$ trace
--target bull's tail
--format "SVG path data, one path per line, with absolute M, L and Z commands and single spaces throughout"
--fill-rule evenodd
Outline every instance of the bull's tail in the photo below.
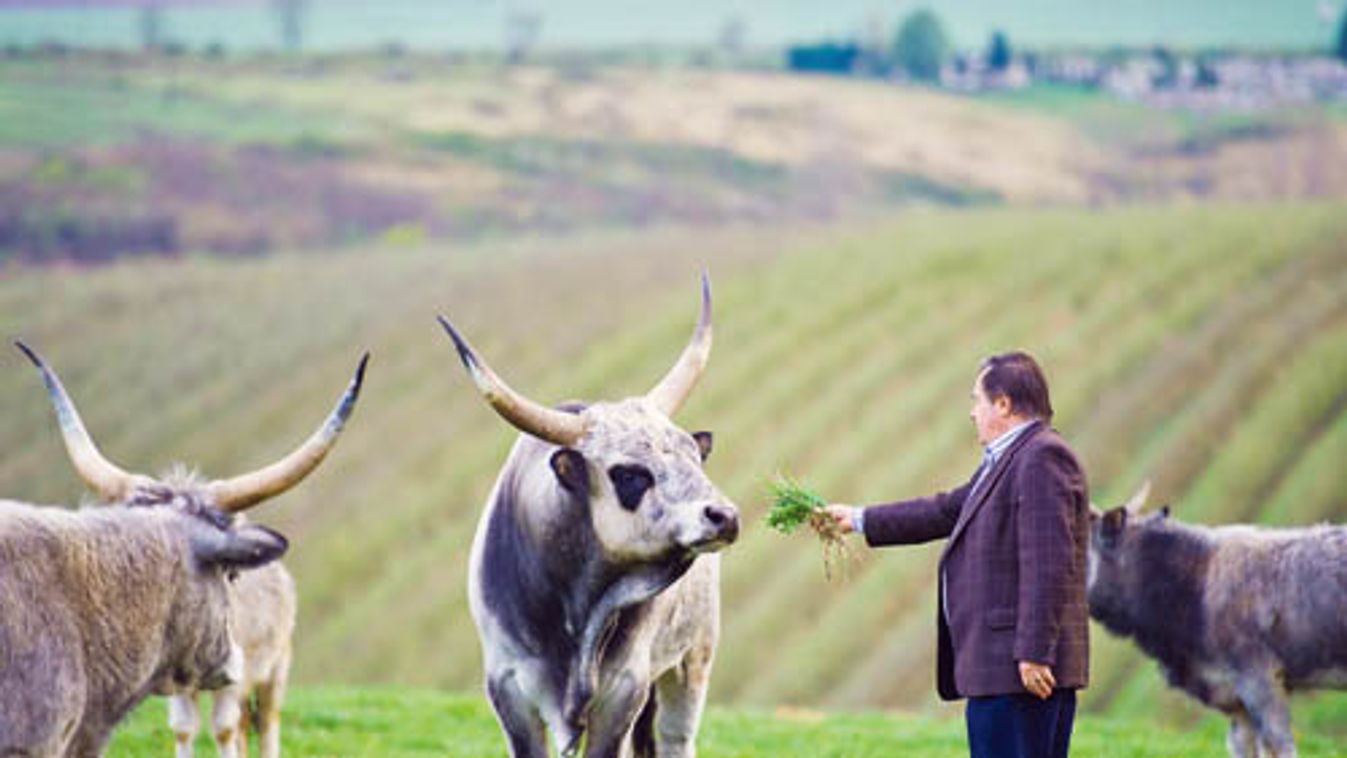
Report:
M 655 688 L 652 684 L 646 702 L 637 718 L 632 731 L 633 752 L 635 758 L 655 758 L 656 754 L 655 731 L 655 722 L 657 707 Z

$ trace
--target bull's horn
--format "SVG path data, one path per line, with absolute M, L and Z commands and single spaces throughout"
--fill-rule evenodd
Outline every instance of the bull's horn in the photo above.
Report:
M 691 338 L 677 362 L 657 385 L 647 394 L 647 398 L 667 416 L 673 416 L 681 408 L 700 378 L 708 361 L 712 344 L 711 301 L 710 286 L 708 276 L 704 270 L 701 277 L 702 287 L 701 307 L 698 322 Z
M 1125 509 L 1134 516 L 1140 513 L 1143 509 L 1149 496 L 1151 489 L 1151 482 L 1149 479 L 1144 481 L 1139 488 L 1124 505 Z
M 284 458 L 264 468 L 228 479 L 211 482 L 206 488 L 218 508 L 227 512 L 243 511 L 292 487 L 306 477 L 324 458 L 334 445 L 351 413 L 358 398 L 369 356 L 367 351 L 361 358 L 351 382 L 325 421 L 314 434 L 299 447 Z
M 453 340 L 461 360 L 484 398 L 506 421 L 521 431 L 561 446 L 573 446 L 587 431 L 587 425 L 578 415 L 549 408 L 520 395 L 503 382 L 487 364 L 481 360 L 468 342 L 464 339 L 444 316 L 438 316 L 439 322 Z
M 136 486 L 154 483 L 149 477 L 127 472 L 105 458 L 98 449 L 86 429 L 75 407 L 54 370 L 48 367 L 37 353 L 21 341 L 15 341 L 16 345 L 40 371 L 52 402 L 68 455 L 77 473 L 93 492 L 107 502 L 124 500 Z

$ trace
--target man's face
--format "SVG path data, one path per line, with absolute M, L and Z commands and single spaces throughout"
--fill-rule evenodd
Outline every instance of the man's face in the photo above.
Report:
M 972 400 L 970 416 L 975 426 L 978 442 L 985 446 L 1011 427 L 1011 408 L 1008 398 L 1000 395 L 994 400 L 988 398 L 983 387 L 984 370 L 977 375 L 970 395 Z

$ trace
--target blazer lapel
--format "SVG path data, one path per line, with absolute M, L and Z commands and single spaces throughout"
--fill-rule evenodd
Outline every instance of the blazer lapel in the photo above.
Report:
M 971 519 L 986 501 L 990 493 L 995 487 L 1008 467 L 1011 460 L 1023 445 L 1031 438 L 1040 432 L 1044 426 L 1043 422 L 1035 420 L 1004 452 L 991 469 L 969 495 L 969 500 L 964 505 L 946 546 L 946 554 L 961 535 Z

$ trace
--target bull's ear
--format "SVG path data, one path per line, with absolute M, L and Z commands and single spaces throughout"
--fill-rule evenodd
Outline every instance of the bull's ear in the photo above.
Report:
M 713 447 L 713 434 L 709 431 L 698 431 L 691 434 L 698 446 L 700 453 L 701 460 L 704 461 L 709 457 Z
M 589 492 L 589 483 L 588 470 L 585 459 L 581 453 L 571 448 L 563 447 L 554 452 L 550 459 L 551 468 L 561 485 L 568 491 L 576 495 L 587 496 Z
M 191 544 L 193 554 L 200 565 L 225 569 L 247 569 L 259 567 L 280 558 L 288 550 L 288 540 L 278 532 L 259 525 L 247 524 L 227 531 L 214 530 L 195 536 Z

